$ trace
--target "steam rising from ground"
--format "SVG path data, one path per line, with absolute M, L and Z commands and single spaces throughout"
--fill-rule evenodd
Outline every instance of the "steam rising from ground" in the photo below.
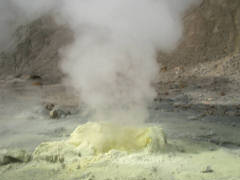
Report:
M 169 51 L 175 48 L 182 34 L 182 16 L 184 11 L 192 4 L 199 0 L 97 0 L 68 0 L 50 1 L 44 0 L 29 3 L 27 0 L 11 0 L 10 2 L 22 13 L 27 17 L 35 18 L 47 12 L 52 11 L 59 23 L 67 23 L 75 34 L 75 41 L 69 46 L 61 51 L 63 59 L 61 67 L 64 73 L 68 75 L 66 81 L 80 93 L 81 101 L 85 102 L 91 109 L 102 112 L 109 112 L 110 117 L 119 117 L 123 120 L 130 116 L 130 119 L 138 118 L 144 120 L 147 116 L 146 105 L 153 100 L 156 94 L 152 85 L 158 73 L 158 65 L 156 61 L 157 54 L 157 50 Z M 0 0 L 1 6 L 6 0 Z M 0 21 L 0 28 L 2 29 L 2 21 Z M 137 113 L 139 117 L 135 117 Z
M 155 96 L 155 92 L 152 84 L 157 76 L 158 72 L 158 65 L 156 61 L 157 53 L 158 49 L 169 51 L 175 48 L 182 34 L 182 15 L 185 9 L 192 3 L 197 1 L 185 0 L 92 0 L 86 1 L 72 0 L 70 4 L 69 1 L 63 1 L 63 16 L 67 19 L 75 34 L 75 42 L 63 51 L 64 59 L 62 66 L 63 71 L 68 74 L 72 85 L 80 92 L 82 101 L 88 104 L 91 108 L 102 111 L 106 114 L 106 111 L 110 112 L 110 117 L 114 119 L 132 121 L 129 119 L 137 119 L 143 121 L 147 116 L 146 105 L 152 101 Z

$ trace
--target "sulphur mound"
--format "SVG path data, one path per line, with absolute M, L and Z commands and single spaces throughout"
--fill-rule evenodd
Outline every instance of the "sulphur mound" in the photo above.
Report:
M 112 150 L 117 150 L 121 151 L 134 152 L 145 150 L 149 152 L 156 152 L 160 151 L 164 147 L 166 143 L 166 139 L 164 134 L 161 128 L 156 126 L 150 127 L 119 126 L 119 125 L 108 123 L 97 123 L 89 122 L 79 126 L 74 131 L 67 140 L 54 142 L 46 142 L 39 145 L 36 149 L 33 154 L 35 158 L 40 159 L 44 159 L 50 161 L 59 161 L 67 159 L 71 161 L 77 157 L 88 156 L 92 156 L 106 153 Z
M 122 126 L 117 126 L 116 124 L 104 123 L 88 123 L 77 127 L 75 131 L 71 135 L 68 141 L 71 144 L 78 146 L 85 145 L 89 146 L 93 149 L 95 153 L 105 153 L 113 149 L 131 152 L 140 150 L 146 148 L 150 148 L 152 152 L 159 150 L 166 142 L 165 137 L 161 128 L 157 127 L 144 127 Z

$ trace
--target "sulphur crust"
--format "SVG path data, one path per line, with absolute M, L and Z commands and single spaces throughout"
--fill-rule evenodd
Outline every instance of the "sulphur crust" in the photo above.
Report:
M 33 154 L 33 158 L 53 162 L 60 161 L 71 162 L 75 162 L 91 157 L 90 159 L 95 159 L 101 155 L 109 152 L 113 150 L 124 151 L 129 153 L 142 151 L 153 152 L 158 152 L 165 147 L 166 143 L 166 138 L 161 128 L 157 126 L 151 126 L 147 127 L 143 126 L 123 126 L 116 124 L 104 122 L 88 122 L 88 123 L 78 126 L 73 132 L 67 140 L 60 141 L 46 142 L 39 145 L 35 150 Z

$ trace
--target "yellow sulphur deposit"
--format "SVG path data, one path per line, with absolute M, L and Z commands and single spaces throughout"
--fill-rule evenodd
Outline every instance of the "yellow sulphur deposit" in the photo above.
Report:
M 151 151 L 157 151 L 161 149 L 165 145 L 166 141 L 165 135 L 160 127 L 146 127 L 124 126 L 120 126 L 116 124 L 106 123 L 86 123 L 86 124 L 78 126 L 69 138 L 68 143 L 77 146 L 75 147 L 82 146 L 87 146 L 91 147 L 96 154 L 105 153 L 113 149 L 117 150 L 126 151 L 130 152 L 137 151 L 147 148 Z
M 122 126 L 117 124 L 102 122 L 98 123 L 92 122 L 88 122 L 88 123 L 78 126 L 70 136 L 67 140 L 54 142 L 46 142 L 39 145 L 35 150 L 33 154 L 34 159 L 40 159 L 54 162 L 58 161 L 62 161 L 75 162 L 84 157 L 95 156 L 103 154 L 108 152 L 112 150 L 125 151 L 130 153 L 140 151 L 154 152 L 158 152 L 165 147 L 166 143 L 166 139 L 164 134 L 161 128 L 157 126 L 148 127 L 126 126 Z

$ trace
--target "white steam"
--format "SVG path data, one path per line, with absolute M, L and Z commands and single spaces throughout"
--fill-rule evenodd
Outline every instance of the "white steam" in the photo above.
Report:
M 152 85 L 158 73 L 158 65 L 156 61 L 157 54 L 157 50 L 169 51 L 175 48 L 182 34 L 182 15 L 185 9 L 196 0 L 97 0 L 72 0 L 71 3 L 64 1 L 62 11 L 65 18 L 69 23 L 75 33 L 75 42 L 63 51 L 64 58 L 63 59 L 62 69 L 68 75 L 72 85 L 80 92 L 82 100 L 92 108 L 97 110 L 102 109 L 112 112 L 117 112 L 115 119 L 120 111 L 124 115 L 124 111 L 128 117 L 130 112 L 142 112 L 142 119 L 146 118 L 146 107 L 147 103 L 152 101 L 155 96 L 155 91 Z
M 11 45 L 11 43 L 15 43 L 12 37 L 18 26 L 26 24 L 50 12 L 58 7 L 57 0 L 39 0 L 35 1 L 23 0 L 0 0 L 0 52 L 8 49 Z
M 119 116 L 123 120 L 122 114 L 130 115 L 128 112 L 135 112 L 132 114 L 141 114 L 142 119 L 146 118 L 147 114 L 146 107 L 147 103 L 152 101 L 155 96 L 155 91 L 152 85 L 158 73 L 158 66 L 156 59 L 158 50 L 167 51 L 173 50 L 176 46 L 182 34 L 182 16 L 185 10 L 191 5 L 200 0 L 57 0 L 41 0 L 29 3 L 29 0 L 10 0 L 11 3 L 27 17 L 35 18 L 45 13 L 52 11 L 59 23 L 67 23 L 75 34 L 75 41 L 69 46 L 61 51 L 63 58 L 61 67 L 64 73 L 68 75 L 67 81 L 80 93 L 81 100 L 85 103 L 92 109 L 103 112 L 108 111 L 111 116 Z M 0 0 L 0 5 L 4 3 L 7 0 Z M 2 23 L 0 20 L 0 27 L 2 30 Z

